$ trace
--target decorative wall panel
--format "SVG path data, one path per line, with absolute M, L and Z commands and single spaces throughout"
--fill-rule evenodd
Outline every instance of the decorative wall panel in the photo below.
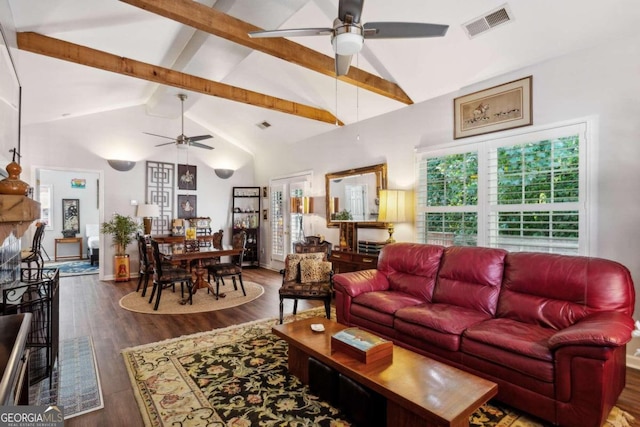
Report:
M 171 163 L 148 161 L 146 163 L 146 203 L 158 205 L 160 210 L 160 217 L 153 219 L 152 230 L 152 234 L 166 234 L 170 232 L 174 208 L 175 170 L 175 165 Z

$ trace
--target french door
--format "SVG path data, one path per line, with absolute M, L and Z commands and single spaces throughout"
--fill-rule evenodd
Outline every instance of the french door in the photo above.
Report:
M 270 186 L 270 202 L 271 256 L 271 260 L 284 262 L 287 254 L 293 252 L 293 243 L 297 241 L 303 240 L 302 217 L 302 213 L 292 212 L 291 205 L 291 201 L 296 197 L 302 197 L 306 189 L 311 178 L 310 174 L 302 175 L 272 180 Z

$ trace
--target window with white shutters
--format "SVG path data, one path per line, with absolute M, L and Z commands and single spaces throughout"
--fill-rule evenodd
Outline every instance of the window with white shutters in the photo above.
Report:
M 418 241 L 446 245 L 470 245 L 498 247 L 513 251 L 535 251 L 572 254 L 585 254 L 587 250 L 585 227 L 587 214 L 586 193 L 586 124 L 577 124 L 485 141 L 449 149 L 425 151 L 418 154 L 417 227 Z

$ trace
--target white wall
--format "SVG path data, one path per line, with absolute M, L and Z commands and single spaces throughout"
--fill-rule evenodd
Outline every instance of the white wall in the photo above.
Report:
M 199 216 L 211 216 L 213 229 L 224 229 L 226 243 L 230 243 L 231 186 L 252 186 L 254 182 L 253 156 L 217 137 L 203 142 L 213 146 L 214 150 L 194 148 L 179 150 L 174 146 L 154 147 L 168 140 L 142 134 L 143 131 L 171 136 L 179 134 L 181 120 L 147 116 L 143 106 L 135 106 L 119 110 L 60 120 L 52 122 L 23 126 L 22 141 L 23 158 L 27 160 L 29 166 L 24 166 L 23 177 L 34 179 L 34 166 L 41 168 L 65 168 L 104 171 L 104 192 L 101 196 L 103 201 L 101 223 L 115 212 L 125 215 L 136 216 L 136 207 L 131 205 L 131 199 L 141 203 L 145 203 L 146 161 L 150 160 L 180 164 L 188 163 L 197 166 L 197 192 L 176 190 L 175 194 L 195 194 L 197 198 L 197 212 Z M 102 239 L 100 279 L 113 278 L 113 250 L 109 237 Z M 111 158 L 138 161 L 132 171 L 120 172 L 113 169 L 105 161 Z M 230 179 L 222 180 L 215 175 L 213 169 L 218 167 L 231 168 L 237 170 Z M 206 134 L 210 132 L 185 118 L 185 128 L 192 134 Z M 137 249 L 132 244 L 128 251 L 131 256 L 132 271 L 137 264 Z
M 414 161 L 414 147 L 457 143 L 453 139 L 453 98 L 529 75 L 533 75 L 533 101 L 534 127 L 580 118 L 592 117 L 596 126 L 594 143 L 598 144 L 594 166 L 598 173 L 591 193 L 596 199 L 597 210 L 594 214 L 592 234 L 595 238 L 595 249 L 591 255 L 619 261 L 630 269 L 635 282 L 636 294 L 640 295 L 640 124 L 640 41 L 636 38 L 588 50 L 542 63 L 468 87 L 456 92 L 351 126 L 345 127 L 285 148 L 257 154 L 256 174 L 259 185 L 266 185 L 270 177 L 307 169 L 313 170 L 315 195 L 324 195 L 324 174 L 387 161 L 389 188 L 413 188 L 415 184 Z M 394 236 L 398 240 L 413 241 L 413 228 L 406 224 L 398 224 Z M 323 229 L 321 219 L 315 222 L 316 233 L 324 234 L 329 241 L 338 242 L 338 229 Z M 386 230 L 359 230 L 359 238 L 385 239 Z M 640 346 L 640 339 L 636 338 L 627 348 L 630 355 Z M 640 318 L 640 298 L 636 298 L 635 318 Z M 295 160 L 285 164 L 276 160 L 285 156 Z

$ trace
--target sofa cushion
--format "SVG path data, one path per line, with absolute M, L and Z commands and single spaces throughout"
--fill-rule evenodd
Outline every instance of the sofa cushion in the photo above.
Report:
M 384 246 L 379 255 L 377 269 L 387 276 L 390 289 L 414 296 L 425 302 L 430 302 L 431 300 L 442 255 L 444 250 L 442 246 L 411 243 L 392 243 Z
M 443 347 L 451 351 L 459 350 L 461 334 L 469 327 L 491 317 L 487 314 L 466 308 L 444 304 L 432 304 L 428 303 L 400 309 L 396 312 L 396 329 L 407 335 L 428 340 L 431 344 Z M 450 337 L 443 337 L 438 334 L 452 335 Z
M 549 347 L 549 338 L 556 332 L 552 329 L 537 325 L 524 323 L 508 319 L 501 318 L 488 320 L 472 326 L 464 332 L 462 342 L 461 351 L 523 373 L 547 382 L 554 382 L 554 365 L 553 355 Z
M 379 291 L 377 292 L 369 292 L 359 295 L 353 299 L 352 305 L 358 305 L 376 310 L 377 311 L 393 315 L 398 310 L 405 307 L 417 305 L 423 303 L 421 299 L 396 291 Z
M 396 318 L 427 328 L 433 329 L 442 332 L 457 335 L 461 335 L 469 327 L 490 318 L 487 314 L 461 307 L 444 304 L 423 304 L 416 306 L 403 308 L 396 312 Z
M 620 264 L 613 261 L 595 258 L 537 253 L 521 253 L 509 253 L 505 261 L 505 275 L 497 311 L 497 316 L 540 325 L 560 330 L 568 327 L 590 314 L 601 311 L 617 311 L 630 315 L 633 308 L 634 300 L 633 283 L 628 270 Z
M 507 252 L 501 249 L 474 247 L 447 247 L 444 252 L 437 282 L 434 291 L 432 302 L 441 303 L 472 309 L 493 316 L 496 312 L 498 299 L 503 275 L 504 261 Z

